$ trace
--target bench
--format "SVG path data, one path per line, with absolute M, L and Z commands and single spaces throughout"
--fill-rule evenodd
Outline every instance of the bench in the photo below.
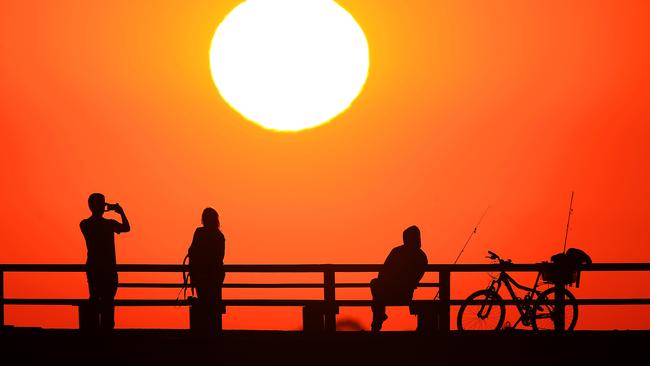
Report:
M 334 279 L 330 277 L 325 282 L 330 282 L 330 287 L 325 296 L 328 300 L 224 300 L 222 303 L 224 307 L 220 313 L 225 314 L 227 306 L 302 306 L 302 313 L 303 329 L 308 332 L 334 331 L 335 326 L 335 317 L 339 312 L 339 307 L 344 306 L 371 308 L 372 300 L 334 300 L 333 288 L 369 288 L 369 282 L 358 283 L 354 282 L 340 283 L 334 283 Z M 441 330 L 449 330 L 449 319 L 440 300 L 413 300 L 407 303 L 397 304 L 388 304 L 388 306 L 409 306 L 409 312 L 417 318 L 417 331 L 426 332 Z M 256 283 L 252 284 L 232 283 L 225 283 L 222 288 L 326 288 L 325 284 L 313 283 L 303 284 L 287 283 L 282 284 L 272 283 Z M 179 284 L 120 283 L 119 287 L 140 288 L 154 287 L 165 288 L 179 288 Z M 418 285 L 419 288 L 438 288 L 440 284 L 423 282 Z M 448 273 L 444 278 L 448 281 Z

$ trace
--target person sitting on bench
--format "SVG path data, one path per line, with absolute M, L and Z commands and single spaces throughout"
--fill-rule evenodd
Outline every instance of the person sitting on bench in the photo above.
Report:
M 416 226 L 409 226 L 403 233 L 403 245 L 393 248 L 375 279 L 371 280 L 370 287 L 373 298 L 372 303 L 373 318 L 371 328 L 375 332 L 380 331 L 383 323 L 387 318 L 386 311 L 386 305 L 406 305 L 411 301 L 414 292 L 425 271 L 428 260 L 426 255 L 421 249 L 420 229 Z

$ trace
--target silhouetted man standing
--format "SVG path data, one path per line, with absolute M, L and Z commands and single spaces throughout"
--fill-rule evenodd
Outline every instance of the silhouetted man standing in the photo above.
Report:
M 90 311 L 89 316 L 90 327 L 105 330 L 110 330 L 114 328 L 114 298 L 117 292 L 118 278 L 116 267 L 116 259 L 114 233 L 130 232 L 130 226 L 122 207 L 118 204 L 106 204 L 104 194 L 94 193 L 88 197 L 88 205 L 92 213 L 90 217 L 81 221 L 80 227 L 86 241 L 87 253 L 86 271 L 89 290 Z M 103 218 L 103 212 L 113 210 L 121 216 L 121 223 L 115 220 Z
M 414 291 L 423 275 L 428 261 L 424 252 L 420 249 L 421 245 L 420 231 L 417 226 L 411 226 L 403 231 L 403 245 L 393 248 L 380 271 L 377 278 L 372 280 L 370 284 L 373 300 L 372 308 L 373 314 L 372 331 L 379 331 L 387 317 L 385 310 L 387 305 L 405 305 L 412 299 Z

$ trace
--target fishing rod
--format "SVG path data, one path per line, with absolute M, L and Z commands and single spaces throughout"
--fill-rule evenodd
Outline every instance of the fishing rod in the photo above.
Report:
M 574 191 L 571 192 L 570 205 L 568 215 L 567 225 L 566 226 L 564 243 L 563 248 L 563 253 L 567 252 L 566 251 L 566 248 L 569 230 L 570 226 L 570 222 L 573 210 L 572 207 L 574 195 Z
M 471 240 L 477 233 L 478 228 L 482 222 L 487 213 L 490 208 L 490 206 L 488 206 L 474 227 L 466 241 L 460 251 L 453 263 L 453 264 L 457 264 L 457 263 L 467 247 Z M 440 289 L 438 289 L 438 291 L 434 297 L 434 301 L 435 300 L 437 299 L 439 295 Z
M 469 243 L 473 237 L 473 236 L 477 234 L 477 230 L 479 226 L 483 220 L 488 211 L 490 207 L 491 206 L 488 206 L 473 229 L 463 246 L 461 250 L 456 258 L 453 263 L 453 264 L 457 264 L 458 261 L 464 252 Z

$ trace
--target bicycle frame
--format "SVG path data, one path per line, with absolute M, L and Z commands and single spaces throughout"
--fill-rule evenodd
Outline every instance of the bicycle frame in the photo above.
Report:
M 528 287 L 520 284 L 505 271 L 501 271 L 497 279 L 492 281 L 488 288 L 497 293 L 498 293 L 503 284 L 513 300 L 520 315 L 519 319 L 515 323 L 511 328 L 515 328 L 521 321 L 524 325 L 528 326 L 531 315 L 530 313 L 534 306 L 532 306 L 534 297 L 542 293 L 538 289 L 541 273 L 537 274 L 533 287 Z M 514 290 L 513 286 L 528 293 L 522 298 L 518 297 Z
M 566 330 L 573 330 L 577 320 L 578 308 L 573 294 L 566 289 L 565 284 L 554 282 L 544 278 L 542 271 L 538 271 L 533 287 L 523 286 L 507 273 L 507 265 L 512 263 L 511 259 L 503 260 L 493 251 L 488 251 L 488 258 L 501 264 L 499 276 L 491 276 L 492 280 L 487 288 L 473 292 L 461 305 L 457 318 L 458 329 L 483 328 L 487 320 L 497 320 L 494 329 L 502 329 L 505 320 L 507 305 L 515 305 L 520 316 L 513 325 L 506 324 L 506 328 L 514 328 L 520 323 L 526 326 L 530 326 L 535 330 L 545 329 Z M 502 287 L 506 288 L 512 300 L 505 300 L 499 293 Z M 495 317 L 491 317 L 492 309 L 496 306 L 500 312 Z M 473 308 L 467 315 L 466 311 L 469 305 L 481 305 L 477 308 Z M 549 290 L 544 288 L 538 289 L 542 284 L 552 286 Z M 521 297 L 517 295 L 516 290 L 520 290 L 526 293 Z M 565 309 L 569 308 L 569 315 L 568 322 Z M 549 326 L 548 319 L 553 322 Z M 466 320 L 469 327 L 464 326 Z M 567 297 L 570 301 L 566 301 Z M 488 328 L 492 328 L 491 324 Z

